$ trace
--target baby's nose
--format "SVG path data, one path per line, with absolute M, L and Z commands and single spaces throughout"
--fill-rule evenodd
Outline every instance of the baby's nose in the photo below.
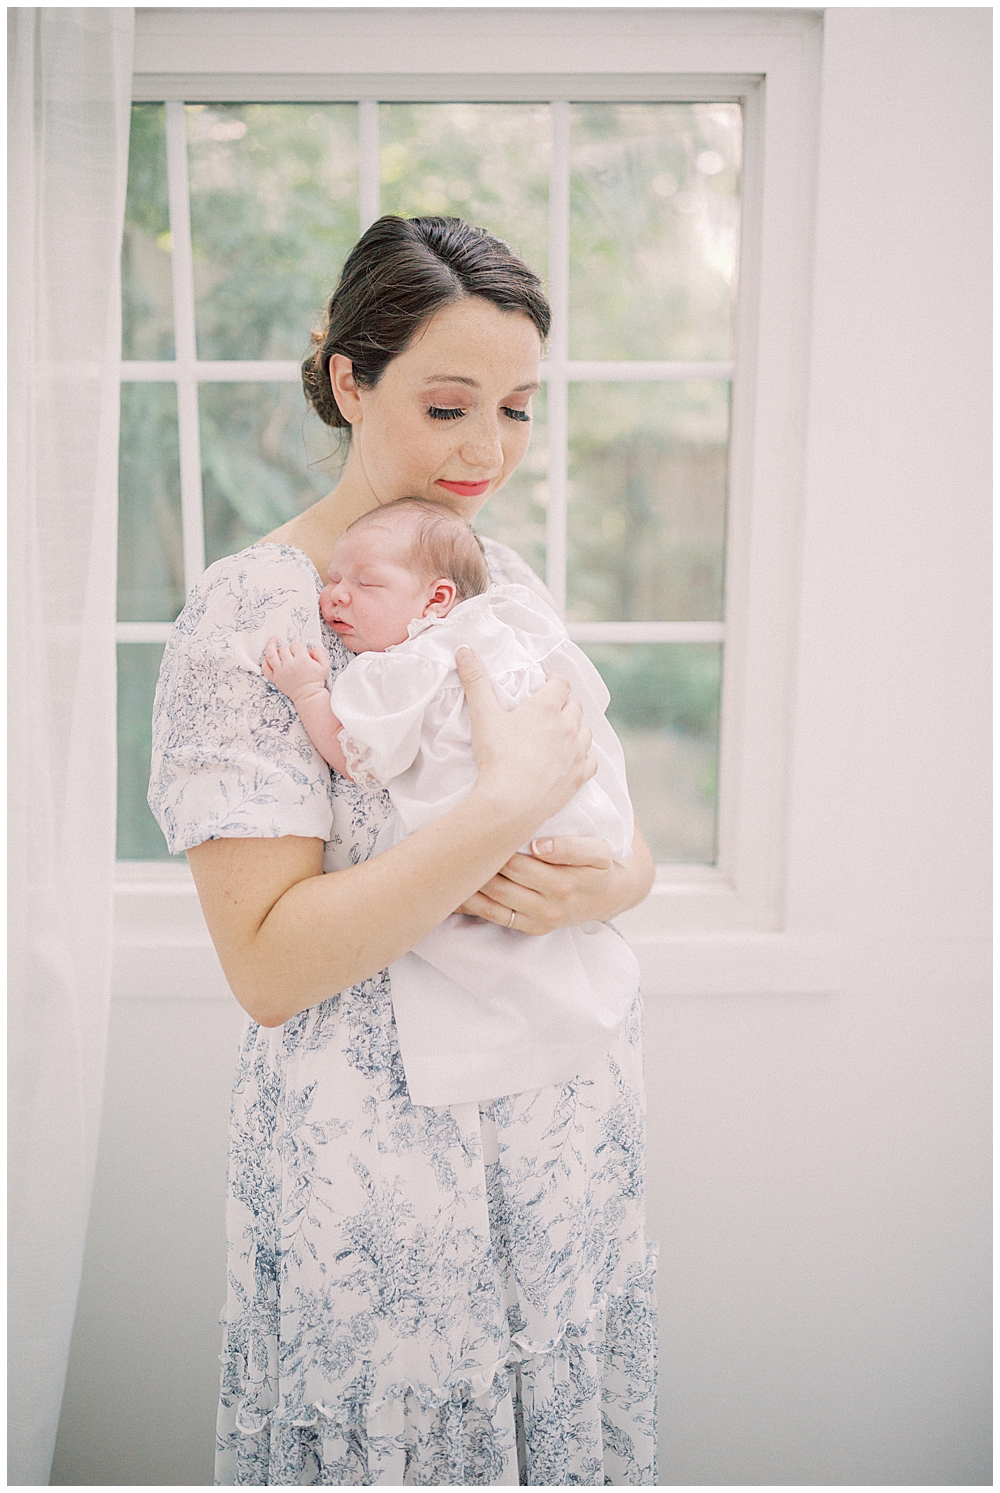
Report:
M 319 602 L 321 614 L 329 621 L 329 613 L 335 611 L 338 606 L 343 605 L 344 599 L 341 593 L 341 588 L 333 584 L 328 584 L 321 593 Z

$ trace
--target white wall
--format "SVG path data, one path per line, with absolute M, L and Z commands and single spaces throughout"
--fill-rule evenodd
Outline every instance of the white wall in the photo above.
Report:
M 988 1484 L 988 812 L 989 236 L 989 10 L 837 9 L 826 11 L 807 470 L 802 517 L 801 617 L 788 854 L 788 928 L 842 938 L 841 984 L 831 995 L 656 998 L 649 1008 L 650 1231 L 661 1239 L 661 1481 L 668 1484 Z M 223 1000 L 116 1002 L 98 1181 L 53 1484 L 209 1484 L 222 1266 L 224 1129 L 238 1012 Z

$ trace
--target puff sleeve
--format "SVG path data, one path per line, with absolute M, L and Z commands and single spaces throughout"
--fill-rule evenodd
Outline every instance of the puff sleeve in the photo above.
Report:
M 350 771 L 357 783 L 372 782 L 385 786 L 412 766 L 420 748 L 425 720 L 439 696 L 449 671 L 443 663 L 406 652 L 361 653 L 336 677 L 331 689 L 331 709 L 343 727 L 340 737 Z
M 332 774 L 312 745 L 290 701 L 265 680 L 259 664 L 266 641 L 272 634 L 284 641 L 300 637 L 325 644 L 337 669 L 347 661 L 343 647 L 323 624 L 316 605 L 321 583 L 305 554 L 282 545 L 260 544 L 216 563 L 204 574 L 174 626 L 164 654 L 155 698 L 149 805 L 175 855 L 212 838 L 302 836 L 330 840 L 333 821 Z

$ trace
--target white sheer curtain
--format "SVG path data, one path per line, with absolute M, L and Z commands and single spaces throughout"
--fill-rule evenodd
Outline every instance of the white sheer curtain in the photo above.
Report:
M 48 1484 L 80 1275 L 100 1116 L 111 967 L 115 805 L 115 618 L 120 252 L 126 183 L 134 11 L 120 8 L 17 8 L 8 11 L 9 293 L 9 628 L 10 1146 L 9 1481 L 16 1485 Z

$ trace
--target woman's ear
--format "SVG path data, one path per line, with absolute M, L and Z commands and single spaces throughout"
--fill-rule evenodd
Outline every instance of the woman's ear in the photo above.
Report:
M 422 615 L 426 617 L 430 613 L 443 617 L 450 611 L 457 598 L 457 588 L 454 582 L 448 578 L 439 578 L 433 585 Z
M 361 399 L 353 375 L 352 361 L 343 354 L 332 354 L 329 364 L 329 374 L 334 397 L 342 415 L 352 425 L 359 422 L 362 417 Z

